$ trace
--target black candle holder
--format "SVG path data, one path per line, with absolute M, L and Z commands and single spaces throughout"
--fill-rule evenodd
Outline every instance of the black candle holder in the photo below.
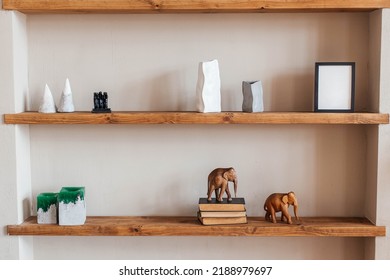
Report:
M 108 107 L 108 96 L 107 92 L 102 93 L 101 91 L 99 92 L 94 92 L 93 100 L 94 104 L 94 109 L 93 107 L 92 113 L 111 113 L 111 109 L 109 108 Z

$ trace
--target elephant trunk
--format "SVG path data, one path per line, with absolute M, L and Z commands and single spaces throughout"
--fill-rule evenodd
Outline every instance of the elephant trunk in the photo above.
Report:
M 234 182 L 234 189 L 235 197 L 237 197 L 237 192 L 238 180 L 236 179 L 232 182 Z
M 298 203 L 295 203 L 293 204 L 294 208 L 294 213 L 296 220 L 300 220 L 298 216 Z

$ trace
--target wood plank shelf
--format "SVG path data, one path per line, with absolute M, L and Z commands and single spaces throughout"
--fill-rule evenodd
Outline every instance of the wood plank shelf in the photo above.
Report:
M 165 0 L 118 0 L 112 1 L 98 0 L 3 0 L 3 9 L 8 10 L 17 10 L 24 13 L 182 13 L 189 12 L 193 13 L 230 12 L 290 12 L 313 11 L 333 12 L 336 11 L 371 11 L 377 9 L 390 7 L 390 0 L 287 0 L 249 0 L 245 1 L 227 0 Z
M 233 112 L 211 113 L 185 112 L 116 112 L 105 114 L 96 114 L 88 112 L 60 113 L 47 114 L 34 112 L 26 112 L 14 114 L 4 114 L 4 122 L 7 124 L 389 124 L 389 114 L 371 113 L 325 113 L 303 112 L 275 112 L 255 113 Z
M 282 236 L 286 237 L 291 236 L 309 236 L 346 237 L 377 237 L 386 235 L 386 226 L 375 226 L 365 218 L 321 217 L 312 218 L 310 217 L 301 218 L 299 224 L 290 225 L 279 222 L 275 224 L 266 221 L 261 217 L 248 217 L 248 224 L 208 226 L 201 225 L 196 217 L 189 217 L 119 216 L 93 216 L 87 217 L 86 224 L 79 226 L 65 226 L 37 224 L 36 216 L 31 216 L 25 222 L 20 225 L 9 225 L 7 229 L 9 235 L 30 235 L 53 236 Z

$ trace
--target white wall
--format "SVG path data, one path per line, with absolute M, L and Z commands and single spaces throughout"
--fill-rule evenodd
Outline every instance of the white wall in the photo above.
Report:
M 390 145 L 390 126 L 379 126 L 378 163 L 378 188 L 377 199 L 378 203 L 377 212 L 377 218 L 376 222 L 379 224 L 387 225 L 387 230 L 389 233 L 390 227 L 390 205 L 387 200 L 390 196 L 390 191 L 388 183 L 390 179 L 389 175 L 390 157 L 389 153 Z M 381 53 L 380 90 L 380 111 L 389 112 L 390 108 L 390 97 L 389 93 L 390 89 L 390 83 L 388 78 L 390 74 L 390 63 L 388 58 L 390 54 L 390 9 L 385 9 L 382 14 L 382 30 Z M 384 238 L 378 239 L 376 243 L 375 258 L 378 259 L 390 259 L 390 237 Z
M 239 196 L 246 197 L 248 214 L 252 216 L 263 216 L 262 204 L 271 192 L 294 190 L 299 197 L 301 216 L 367 216 L 381 224 L 389 224 L 386 206 L 386 150 L 386 127 L 315 125 L 199 125 L 37 126 L 25 127 L 0 124 L 1 210 L 8 214 L 0 220 L 3 230 L 0 236 L 0 259 L 33 257 L 37 259 L 208 259 L 361 259 L 365 257 L 386 258 L 387 238 L 370 239 L 354 238 L 154 237 L 5 237 L 5 225 L 19 222 L 29 214 L 31 206 L 35 214 L 35 197 L 40 192 L 57 190 L 64 185 L 85 185 L 88 215 L 196 215 L 198 198 L 206 193 L 206 177 L 214 167 L 235 166 L 239 176 Z M 57 102 L 66 78 L 70 78 L 77 110 L 92 110 L 92 92 L 102 90 L 108 91 L 112 110 L 195 110 L 195 91 L 198 62 L 215 58 L 220 62 L 223 110 L 240 110 L 242 101 L 241 84 L 243 80 L 262 79 L 264 87 L 266 111 L 311 111 L 313 102 L 314 62 L 319 61 L 357 61 L 356 110 L 379 110 L 379 101 L 365 96 L 374 89 L 376 98 L 381 94 L 381 112 L 386 112 L 386 78 L 373 83 L 374 78 L 367 79 L 369 67 L 377 67 L 383 57 L 378 58 L 368 41 L 379 31 L 381 25 L 390 26 L 381 16 L 370 17 L 370 24 L 379 19 L 369 37 L 369 15 L 356 13 L 325 14 L 213 14 L 161 15 L 23 15 L 11 12 L 0 12 L 0 37 L 2 42 L 0 56 L 0 84 L 3 89 L 0 113 L 19 112 L 28 109 L 37 110 L 45 83 L 49 84 Z M 375 40 L 387 52 L 388 41 Z M 382 76 L 387 74 L 386 64 L 380 66 Z M 376 162 L 376 151 L 371 152 L 372 145 L 382 156 Z M 378 164 L 378 175 L 375 168 L 368 168 L 372 164 Z M 379 145 L 375 144 L 378 134 L 381 140 Z M 388 36 L 385 29 L 379 36 Z M 379 60 L 372 64 L 372 56 Z M 370 187 L 378 182 L 377 189 Z
M 41 15 L 28 17 L 29 44 L 29 83 L 31 95 L 31 109 L 37 110 L 43 86 L 47 81 L 58 101 L 66 77 L 70 78 L 76 104 L 78 110 L 92 110 L 92 91 L 107 90 L 110 95 L 110 105 L 116 110 L 195 110 L 195 91 L 198 62 L 215 58 L 220 62 L 223 95 L 222 110 L 241 110 L 241 84 L 243 80 L 261 79 L 264 85 L 266 109 L 275 111 L 292 110 L 312 110 L 314 62 L 323 60 L 346 61 L 356 61 L 358 66 L 357 79 L 357 110 L 366 109 L 367 78 L 368 23 L 368 15 L 364 14 L 183 14 L 177 15 Z
M 21 223 L 31 215 L 31 208 L 32 200 L 31 196 L 30 155 L 29 126 L 8 126 L 3 124 L 2 118 L 0 124 L 0 187 L 1 191 L 0 206 L 0 211 L 1 215 L 0 222 L 1 229 L 0 234 L 0 259 L 16 259 L 31 258 L 33 253 L 32 248 L 32 239 L 24 237 L 6 237 L 6 225 Z M 27 44 L 26 17 L 19 13 L 0 11 L 0 88 L 2 88 L 0 107 L 0 115 L 9 112 L 21 112 L 25 110 L 25 105 L 28 98 L 27 59 Z
M 15 140 L 14 129 L 10 127 L 0 124 L 0 140 L 1 138 L 0 153 L 2 158 L 8 158 L 7 163 L 2 159 L 0 163 L 0 173 L 2 194 L 1 198 L 0 209 L 2 213 L 10 213 L 2 216 L 0 221 L 2 228 L 0 235 L 0 245 L 2 249 L 0 254 L 0 258 L 17 258 L 19 254 L 15 253 L 18 249 L 18 244 L 17 239 L 6 238 L 6 227 L 7 223 L 17 222 L 16 197 L 16 171 Z M 0 41 L 3 42 L 0 54 L 0 84 L 3 89 L 2 97 L 7 102 L 0 102 L 0 112 L 13 111 L 13 83 L 7 82 L 13 80 L 13 74 L 10 70 L 13 55 L 11 41 L 12 43 L 12 21 L 11 16 L 0 11 Z M 3 96 L 8 93 L 6 97 Z
M 31 109 L 37 110 L 45 82 L 49 84 L 57 102 L 66 78 L 70 78 L 77 110 L 92 110 L 92 92 L 102 90 L 109 91 L 110 107 L 115 110 L 195 110 L 195 91 L 198 62 L 215 58 L 219 59 L 222 84 L 222 110 L 240 110 L 242 101 L 241 84 L 243 80 L 262 79 L 264 87 L 266 111 L 311 111 L 313 104 L 314 62 L 319 61 L 357 61 L 357 111 L 367 108 L 368 20 L 368 14 L 218 14 L 160 15 L 28 15 L 29 84 Z M 215 125 L 192 125 L 42 126 L 30 127 L 32 182 L 33 197 L 44 191 L 55 191 L 66 185 L 86 185 L 88 215 L 196 215 L 198 198 L 206 195 L 206 176 L 214 167 L 235 166 L 239 176 L 239 195 L 246 198 L 248 215 L 263 216 L 262 205 L 267 195 L 273 192 L 294 190 L 299 195 L 301 216 L 364 216 L 364 205 L 366 174 L 366 128 L 358 126 L 254 125 L 231 126 Z M 145 258 L 217 258 L 364 259 L 364 241 L 358 238 L 280 238 L 152 237 L 122 238 L 34 237 L 34 257 L 38 259 L 62 258 Z

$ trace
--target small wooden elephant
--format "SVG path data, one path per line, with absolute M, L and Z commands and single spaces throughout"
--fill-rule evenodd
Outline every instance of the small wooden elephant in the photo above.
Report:
M 285 221 L 292 225 L 291 217 L 288 211 L 289 204 L 294 206 L 294 213 L 296 220 L 300 220 L 297 213 L 298 211 L 298 202 L 294 192 L 290 192 L 288 193 L 275 193 L 270 195 L 266 200 L 264 204 L 264 209 L 266 212 L 265 216 L 265 220 L 271 221 L 276 224 L 276 215 L 275 217 L 276 212 L 282 212 L 281 217 L 281 221 Z
M 207 194 L 208 198 L 208 201 L 211 201 L 211 195 L 215 190 L 216 200 L 221 202 L 224 201 L 222 197 L 225 191 L 228 196 L 228 201 L 232 200 L 230 192 L 228 186 L 229 181 L 234 183 L 234 191 L 236 197 L 237 189 L 237 178 L 236 171 L 231 167 L 227 168 L 216 168 L 209 174 L 208 179 L 208 190 Z

